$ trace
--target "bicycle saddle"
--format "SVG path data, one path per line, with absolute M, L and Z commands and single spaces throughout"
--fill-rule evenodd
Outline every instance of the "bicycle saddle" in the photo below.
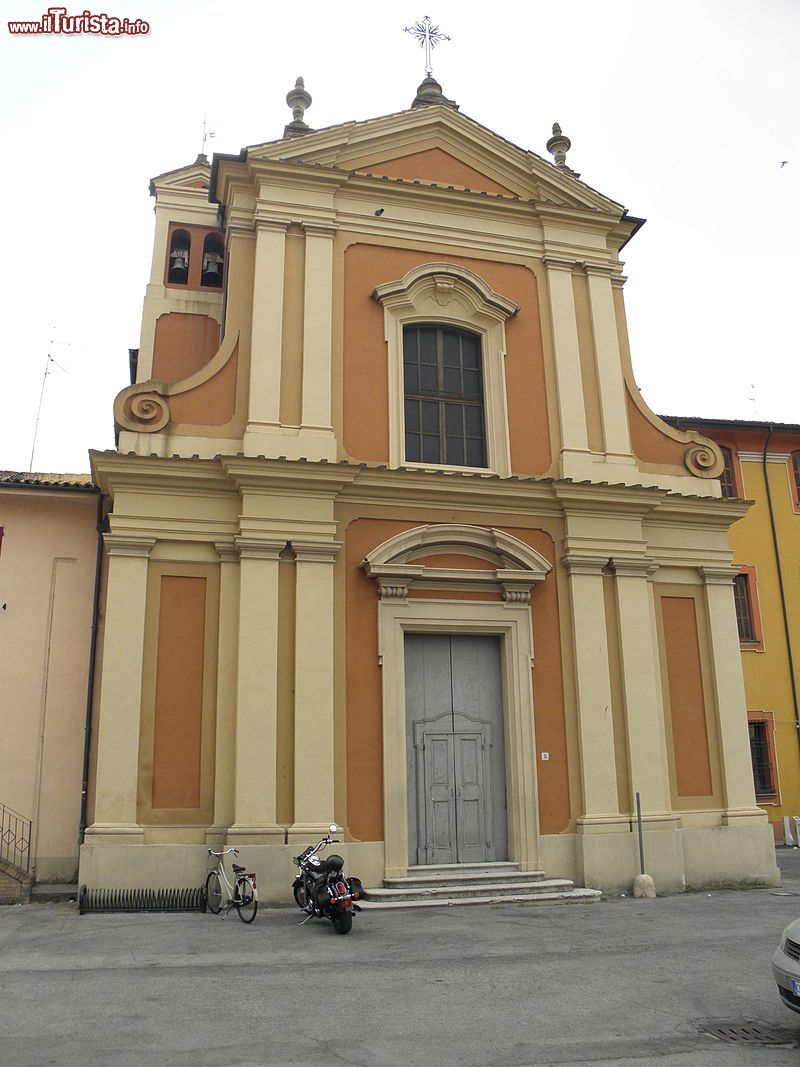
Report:
M 238 865 L 234 863 L 232 866 L 233 871 L 237 873 L 246 871 L 246 867 Z

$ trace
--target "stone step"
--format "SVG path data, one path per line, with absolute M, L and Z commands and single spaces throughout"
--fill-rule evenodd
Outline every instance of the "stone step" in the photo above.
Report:
M 74 883 L 37 883 L 32 887 L 30 903 L 60 903 L 78 900 L 78 886 Z
M 487 872 L 466 872 L 459 866 L 446 874 L 428 874 L 429 868 L 409 868 L 409 872 L 414 871 L 426 872 L 402 877 L 384 879 L 384 886 L 388 888 L 426 888 L 444 884 L 453 885 L 468 884 L 477 885 L 485 883 L 534 882 L 543 880 L 547 877 L 543 871 L 521 871 L 515 866 L 509 865 L 506 870 Z
M 524 894 L 529 897 L 553 892 L 570 892 L 574 887 L 574 883 L 565 879 L 542 879 L 530 881 L 477 883 L 471 882 L 463 883 L 447 882 L 421 887 L 406 886 L 397 888 L 389 887 L 369 889 L 367 900 L 382 901 L 406 901 L 445 898 L 449 900 L 487 896 L 497 898 Z
M 482 895 L 453 897 L 445 895 L 413 900 L 380 900 L 373 897 L 375 890 L 370 890 L 369 898 L 359 903 L 364 911 L 429 907 L 454 906 L 485 904 L 515 904 L 534 905 L 583 904 L 598 903 L 602 898 L 602 894 L 597 890 L 574 888 L 560 892 L 550 892 L 534 893 L 519 892 L 513 895 L 494 896 L 487 892 Z
M 455 875 L 472 875 L 479 876 L 485 874 L 495 876 L 498 881 L 519 871 L 519 864 L 505 860 L 479 863 L 465 863 L 430 865 L 412 865 L 408 867 L 408 877 L 450 878 Z

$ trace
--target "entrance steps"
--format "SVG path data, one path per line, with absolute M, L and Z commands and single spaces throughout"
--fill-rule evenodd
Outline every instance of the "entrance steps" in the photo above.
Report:
M 543 871 L 520 871 L 516 863 L 499 862 L 493 863 L 409 867 L 407 877 L 385 878 L 383 887 L 368 890 L 367 898 L 360 903 L 365 910 L 499 903 L 550 904 L 573 903 L 593 903 L 602 899 L 599 891 L 575 887 L 572 881 L 565 879 L 548 879 Z

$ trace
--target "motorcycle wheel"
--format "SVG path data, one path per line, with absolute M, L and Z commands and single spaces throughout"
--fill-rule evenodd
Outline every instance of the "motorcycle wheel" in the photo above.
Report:
M 352 914 L 348 911 L 340 911 L 332 917 L 332 923 L 337 934 L 343 935 L 349 933 L 352 927 Z
M 293 893 L 295 901 L 301 910 L 305 910 L 307 902 L 305 887 L 303 883 L 293 886 Z

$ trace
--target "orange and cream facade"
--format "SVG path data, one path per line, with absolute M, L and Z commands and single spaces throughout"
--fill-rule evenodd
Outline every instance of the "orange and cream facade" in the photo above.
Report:
M 645 406 L 633 379 L 626 335 L 621 248 L 642 223 L 568 170 L 505 141 L 432 93 L 405 112 L 316 131 L 287 127 L 288 136 L 156 178 L 156 239 L 135 382 L 116 398 L 119 451 L 92 454 L 93 478 L 112 502 L 93 813 L 82 850 L 81 881 L 92 887 L 202 883 L 209 846 L 236 845 L 272 895 L 289 887 L 290 857 L 334 820 L 343 826 L 347 866 L 372 886 L 415 865 L 503 861 L 608 890 L 628 888 L 639 866 L 631 818 L 641 794 L 648 870 L 662 892 L 725 879 L 777 880 L 770 828 L 754 797 L 728 530 L 747 505 L 720 497 L 721 454 L 712 441 L 665 424 Z M 224 287 L 213 269 L 224 248 Z

